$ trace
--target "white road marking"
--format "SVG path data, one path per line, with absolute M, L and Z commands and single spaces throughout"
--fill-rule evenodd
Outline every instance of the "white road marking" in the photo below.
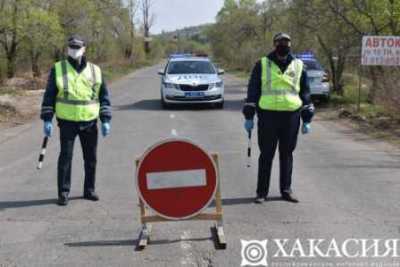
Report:
M 192 266 L 196 266 L 196 264 L 193 252 L 192 251 L 192 247 L 189 241 L 186 240 L 190 239 L 190 232 L 185 230 L 181 236 L 181 248 L 184 254 L 184 255 L 181 259 L 181 264 L 182 266 L 187 265 Z
M 175 117 L 175 114 L 172 113 L 172 115 L 171 113 L 169 117 L 172 119 L 176 118 Z
M 171 132 L 172 135 L 174 136 L 178 136 L 177 130 L 176 129 L 172 129 Z
M 148 173 L 146 176 L 147 186 L 149 190 L 165 189 L 176 188 L 195 187 L 206 186 L 207 182 L 206 181 L 206 169 L 198 169 L 196 170 L 178 171 L 158 172 Z

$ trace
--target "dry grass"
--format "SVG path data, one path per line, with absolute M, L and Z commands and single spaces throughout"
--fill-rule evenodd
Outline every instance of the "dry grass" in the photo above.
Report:
M 366 134 L 374 138 L 388 142 L 400 148 L 400 118 L 387 111 L 384 107 L 373 105 L 363 104 L 360 111 L 358 112 L 354 105 L 346 105 L 336 106 L 332 105 L 324 107 L 317 107 L 319 120 L 340 121 L 346 122 L 359 132 Z
M 3 122 L 8 122 L 14 117 L 17 115 L 17 111 L 15 106 L 13 102 L 9 97 L 1 97 L 0 100 L 0 123 Z

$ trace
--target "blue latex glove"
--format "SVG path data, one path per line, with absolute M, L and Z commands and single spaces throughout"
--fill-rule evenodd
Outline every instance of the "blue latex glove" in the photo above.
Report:
M 103 124 L 102 122 L 101 129 L 103 137 L 105 137 L 109 135 L 110 133 L 111 127 L 110 123 L 106 122 L 104 122 Z
M 44 129 L 43 127 L 44 133 L 44 135 L 47 137 L 51 137 L 53 129 L 53 125 L 51 121 L 45 121 L 44 124 Z
M 253 120 L 245 120 L 244 127 L 247 132 L 249 132 L 254 128 L 254 124 Z
M 311 127 L 310 123 L 303 123 L 302 128 L 302 134 L 307 134 L 311 132 Z

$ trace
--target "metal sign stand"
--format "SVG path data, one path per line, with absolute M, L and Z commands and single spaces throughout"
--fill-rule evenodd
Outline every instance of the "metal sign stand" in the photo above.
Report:
M 217 170 L 218 182 L 215 197 L 215 206 L 216 210 L 212 213 L 201 213 L 191 218 L 184 220 L 199 220 L 206 221 L 208 220 L 216 222 L 212 230 L 215 231 L 216 243 L 220 249 L 226 249 L 227 244 L 224 232 L 223 225 L 223 215 L 221 194 L 220 177 L 220 171 L 219 167 L 218 154 L 213 153 L 215 154 L 211 154 L 213 160 L 214 160 Z M 140 219 L 142 226 L 139 236 L 137 244 L 137 250 L 143 250 L 148 245 L 152 227 L 150 223 L 159 222 L 164 222 L 183 221 L 181 220 L 170 220 L 154 214 L 150 214 L 146 208 L 143 202 L 139 196 Z M 136 160 L 136 167 L 137 169 L 141 160 Z

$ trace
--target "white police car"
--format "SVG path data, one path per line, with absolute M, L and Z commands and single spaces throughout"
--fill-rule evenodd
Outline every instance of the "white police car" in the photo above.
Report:
M 304 66 L 307 73 L 310 89 L 311 96 L 325 101 L 328 101 L 330 97 L 330 87 L 328 74 L 324 70 L 312 52 L 307 52 L 303 53 L 294 55 L 300 59 L 304 62 Z
M 177 104 L 212 104 L 218 108 L 223 108 L 224 102 L 224 83 L 220 76 L 220 75 L 224 74 L 224 70 L 216 68 L 209 58 L 192 56 L 185 55 L 181 57 L 175 55 L 174 57 L 170 57 L 165 69 L 158 72 L 162 76 L 161 81 L 161 103 L 164 108 Z

